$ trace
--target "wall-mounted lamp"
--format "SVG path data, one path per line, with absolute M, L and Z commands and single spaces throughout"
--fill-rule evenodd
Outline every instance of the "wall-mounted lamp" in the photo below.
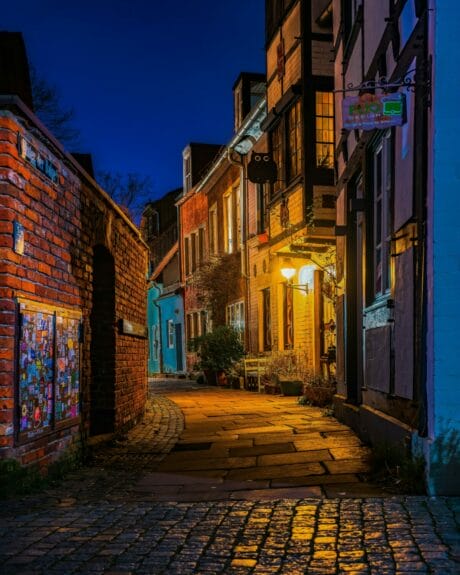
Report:
M 281 270 L 280 270 L 282 275 L 286 280 L 291 281 L 294 276 L 296 272 L 296 270 L 290 258 L 284 258 L 282 263 Z
M 299 290 L 306 295 L 312 291 L 314 284 L 314 275 L 315 265 L 306 265 L 301 267 L 299 271 L 299 284 L 295 284 L 291 283 L 297 271 L 293 264 L 292 260 L 289 258 L 284 258 L 280 270 L 281 274 L 287 281 L 287 286 Z

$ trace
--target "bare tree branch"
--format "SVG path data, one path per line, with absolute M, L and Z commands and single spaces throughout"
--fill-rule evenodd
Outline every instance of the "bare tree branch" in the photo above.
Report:
M 74 120 L 74 110 L 63 108 L 57 88 L 49 83 L 42 77 L 37 72 L 35 68 L 31 65 L 30 72 L 33 98 L 35 113 L 57 139 L 65 145 L 74 147 L 78 145 L 79 136 L 79 132 L 72 124 Z

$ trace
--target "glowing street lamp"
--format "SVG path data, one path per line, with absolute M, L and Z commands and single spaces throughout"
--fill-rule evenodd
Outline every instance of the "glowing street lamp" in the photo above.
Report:
M 294 276 L 296 272 L 296 270 L 290 258 L 284 258 L 283 261 L 281 268 L 281 273 L 284 278 L 290 282 Z
M 312 288 L 314 283 L 313 275 L 315 266 L 311 265 L 301 267 L 299 271 L 299 284 L 295 285 L 291 282 L 297 271 L 290 258 L 284 258 L 280 270 L 281 274 L 287 281 L 287 286 L 302 291 L 306 296 Z

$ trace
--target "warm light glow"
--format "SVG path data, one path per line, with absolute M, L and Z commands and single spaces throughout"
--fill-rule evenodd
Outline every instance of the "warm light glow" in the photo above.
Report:
M 314 285 L 314 277 L 315 265 L 305 265 L 300 268 L 299 273 L 299 284 L 306 286 L 308 290 L 313 289 Z
M 296 272 L 296 270 L 292 263 L 292 262 L 289 258 L 285 258 L 283 261 L 281 268 L 281 273 L 283 277 L 289 281 L 293 278 Z

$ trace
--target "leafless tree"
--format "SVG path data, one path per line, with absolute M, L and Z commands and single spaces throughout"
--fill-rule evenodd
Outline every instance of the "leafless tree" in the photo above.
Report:
M 133 221 L 138 224 L 145 205 L 152 196 L 152 183 L 150 177 L 135 173 L 122 174 L 118 172 L 114 173 L 102 171 L 97 174 L 97 181 L 101 186 L 124 210 Z
M 36 70 L 34 66 L 30 66 L 30 75 L 35 113 L 56 138 L 67 147 L 77 147 L 80 133 L 73 125 L 74 118 L 75 114 L 73 109 L 63 107 L 57 87 L 48 83 Z

